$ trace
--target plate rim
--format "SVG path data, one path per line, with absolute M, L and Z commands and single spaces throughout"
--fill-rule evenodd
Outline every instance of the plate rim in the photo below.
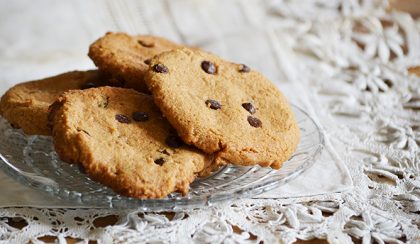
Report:
M 325 147 L 325 137 L 320 127 L 308 113 L 298 106 L 291 104 L 292 110 L 297 110 L 310 120 L 315 127 L 318 134 L 319 142 L 315 151 L 309 158 L 296 169 L 284 178 L 280 180 L 276 179 L 260 182 L 254 185 L 247 186 L 201 197 L 193 196 L 157 199 L 140 199 L 122 196 L 117 194 L 111 198 L 108 197 L 108 204 L 98 206 L 92 205 L 92 200 L 90 196 L 79 194 L 60 188 L 57 183 L 49 178 L 26 172 L 21 170 L 15 166 L 0 151 L 0 168 L 8 175 L 13 178 L 17 178 L 20 184 L 27 185 L 36 190 L 44 192 L 51 196 L 68 201 L 71 203 L 84 204 L 79 206 L 74 206 L 77 208 L 99 208 L 122 209 L 130 209 L 135 208 L 145 212 L 176 211 L 180 211 L 188 209 L 207 207 L 213 206 L 214 204 L 246 198 L 251 198 L 280 186 L 292 180 L 313 166 Z M 228 167 L 241 167 L 254 169 L 261 166 L 245 166 L 231 165 Z M 125 204 L 121 207 L 121 203 L 116 201 L 122 198 L 129 206 Z M 35 135 L 30 136 L 22 134 L 30 139 L 41 136 Z M 283 163 L 288 163 L 289 159 Z M 44 182 L 51 181 L 48 183 Z

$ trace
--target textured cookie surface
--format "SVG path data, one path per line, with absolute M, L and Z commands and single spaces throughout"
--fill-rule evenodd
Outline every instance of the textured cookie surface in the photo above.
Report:
M 196 175 L 207 166 L 208 156 L 191 147 L 184 144 L 174 133 L 173 129 L 154 104 L 150 96 L 125 88 L 100 87 L 81 91 L 72 90 L 66 93 L 57 100 L 50 108 L 50 117 L 53 130 L 54 145 L 59 156 L 66 162 L 81 164 L 90 177 L 110 187 L 119 193 L 128 196 L 140 198 L 162 198 L 175 191 L 186 194 L 189 188 L 189 184 L 194 180 Z
M 121 86 L 135 89 L 139 91 L 146 92 L 147 88 L 144 83 L 143 78 L 144 73 L 148 68 L 148 64 L 149 59 L 158 54 L 181 46 L 164 38 L 146 35 L 141 35 L 133 36 L 123 33 L 113 33 L 109 32 L 91 45 L 89 51 L 89 56 L 100 70 L 115 78 L 115 82 L 120 84 Z
M 14 127 L 21 128 L 27 134 L 48 135 L 50 134 L 50 130 L 47 125 L 47 121 L 48 107 L 64 92 L 71 89 L 82 89 L 97 85 L 99 81 L 99 72 L 94 70 L 90 71 L 75 71 L 66 73 L 40 80 L 32 81 L 19 84 L 8 90 L 2 97 L 0 103 L 0 112 Z
M 231 63 L 223 60 L 214 55 L 199 51 L 193 51 L 186 49 L 179 49 L 161 54 L 152 59 L 150 68 L 145 77 L 146 83 L 153 95 L 155 102 L 186 143 L 194 145 L 208 153 L 216 153 L 216 160 L 218 164 L 231 162 L 235 164 L 248 165 L 256 164 L 278 168 L 289 158 L 296 149 L 299 139 L 299 129 L 290 107 L 281 92 L 268 80 L 264 76 L 244 65 Z

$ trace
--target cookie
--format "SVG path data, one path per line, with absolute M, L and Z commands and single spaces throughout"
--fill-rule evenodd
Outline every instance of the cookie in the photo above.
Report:
M 245 65 L 231 63 L 211 54 L 198 50 L 179 49 L 163 53 L 152 59 L 150 67 L 145 77 L 146 84 L 152 93 L 155 102 L 183 140 L 187 143 L 195 146 L 207 153 L 216 153 L 215 159 L 217 164 L 233 163 L 243 165 L 253 165 L 270 166 L 277 169 L 289 158 L 296 149 L 299 139 L 299 129 L 290 106 L 278 88 L 261 74 Z
M 195 179 L 196 175 L 206 167 L 210 161 L 210 157 L 187 145 L 177 136 L 173 129 L 154 104 L 151 97 L 131 89 L 107 87 L 83 90 L 75 90 L 64 93 L 50 108 L 50 117 L 53 130 L 53 136 L 55 148 L 58 154 L 63 161 L 80 164 L 91 178 L 108 186 L 122 195 L 139 198 L 162 198 L 175 191 L 186 194 L 189 188 L 189 184 Z
M 89 56 L 100 70 L 114 77 L 115 84 L 128 88 L 132 88 L 142 92 L 147 92 L 147 88 L 143 81 L 144 72 L 148 69 L 148 63 L 152 57 L 162 52 L 181 47 L 181 46 L 164 38 L 147 35 L 141 35 L 133 36 L 123 33 L 116 33 L 108 32 L 107 34 L 96 41 L 89 47 Z
M 100 84 L 99 72 L 94 70 L 89 71 L 74 71 L 47 78 L 41 80 L 31 81 L 19 84 L 9 89 L 2 97 L 0 103 L 0 113 L 5 118 L 16 128 L 21 128 L 27 134 L 46 135 L 50 135 L 50 130 L 47 125 L 47 121 L 48 107 L 64 92 L 71 89 L 82 89 L 96 86 Z

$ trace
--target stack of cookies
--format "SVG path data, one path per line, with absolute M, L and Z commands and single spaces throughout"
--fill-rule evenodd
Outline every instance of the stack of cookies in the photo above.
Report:
M 57 153 L 63 161 L 80 165 L 91 178 L 108 186 L 122 195 L 140 198 L 162 198 L 173 192 L 188 193 L 189 185 L 198 176 L 204 176 L 229 163 L 246 166 L 257 165 L 279 169 L 295 150 L 299 140 L 299 129 L 289 104 L 279 90 L 264 76 L 246 65 L 233 63 L 196 48 L 189 48 L 159 37 L 149 36 L 132 36 L 122 33 L 108 33 L 90 46 L 89 55 L 99 70 L 75 71 L 40 80 L 21 83 L 8 90 L 0 100 L 0 114 L 16 128 L 21 128 L 26 134 L 47 135 L 52 136 Z

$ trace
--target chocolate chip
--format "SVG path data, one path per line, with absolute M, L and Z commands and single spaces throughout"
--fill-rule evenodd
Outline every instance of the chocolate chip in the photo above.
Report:
M 218 101 L 209 99 L 210 100 L 206 100 L 205 102 L 206 106 L 210 108 L 215 110 L 220 109 L 221 109 L 221 105 Z
M 82 90 L 87 89 L 99 87 L 99 85 L 93 82 L 89 82 L 82 84 L 81 88 Z
M 138 43 L 143 46 L 149 48 L 153 47 L 156 45 L 152 42 L 149 42 L 141 40 L 138 40 Z
M 144 63 L 148 65 L 152 64 L 151 63 L 151 59 L 147 59 L 143 61 L 145 62 Z
M 239 72 L 243 73 L 247 73 L 251 71 L 251 70 L 247 65 L 243 64 L 241 64 L 239 70 Z
M 130 123 L 130 118 L 126 116 L 121 114 L 117 114 L 116 116 L 115 114 L 115 118 L 118 122 L 123 123 L 128 123 L 126 124 Z
M 247 119 L 250 125 L 257 128 L 260 127 L 262 127 L 262 123 L 260 119 L 257 118 L 252 116 L 248 116 Z
M 157 64 L 153 66 L 153 70 L 156 72 L 161 73 L 168 73 L 169 71 L 169 70 L 165 65 L 161 64 Z
M 211 74 L 215 74 L 216 72 L 216 67 L 212 62 L 208 61 L 204 61 L 201 63 L 201 67 L 206 73 Z
M 170 135 L 166 138 L 165 143 L 169 146 L 174 148 L 178 148 L 184 145 L 184 143 L 178 136 L 174 135 Z
M 170 156 L 170 151 L 169 153 L 167 149 L 160 149 L 159 152 L 167 155 Z
M 162 166 L 163 165 L 165 161 L 164 158 L 161 158 L 154 160 L 154 163 L 159 165 Z
M 256 110 L 252 103 L 244 103 L 243 102 L 242 107 L 246 110 L 251 114 L 253 114 L 257 111 Z
M 135 112 L 132 114 L 132 118 L 136 121 L 140 122 L 144 122 L 148 120 L 149 119 L 149 115 L 145 112 Z

